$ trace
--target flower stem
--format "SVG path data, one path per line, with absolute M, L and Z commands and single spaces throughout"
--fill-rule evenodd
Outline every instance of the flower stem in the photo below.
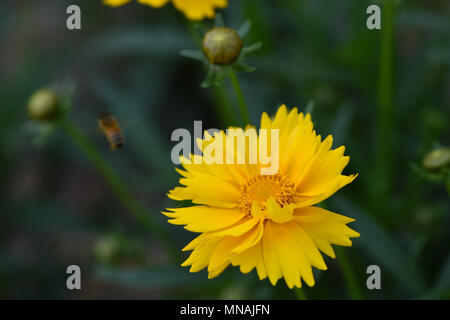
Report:
M 376 149 L 377 153 L 376 162 L 377 160 L 377 168 L 376 173 L 380 183 L 376 185 L 375 196 L 375 204 L 382 204 L 389 194 L 389 185 L 391 169 L 392 149 L 393 111 L 393 105 L 392 103 L 393 97 L 393 35 L 394 1 L 390 0 L 384 0 L 383 8 L 381 36 L 378 93 L 378 109 L 377 130 L 378 132 Z
M 215 99 L 214 106 L 216 109 L 217 114 L 221 120 L 222 124 L 226 126 L 235 125 L 235 120 L 234 113 L 227 98 L 227 94 L 224 91 L 223 86 L 216 86 L 214 85 L 212 86 L 214 101 Z M 193 40 L 197 46 L 202 47 L 202 37 L 196 29 L 195 24 L 191 21 L 189 21 L 188 26 L 189 31 Z M 208 67 L 205 67 L 205 72 L 208 72 Z
M 301 288 L 296 287 L 295 289 L 294 287 L 294 290 L 298 300 L 308 300 L 308 299 L 303 289 Z
M 355 276 L 355 274 L 344 248 L 338 246 L 335 248 L 339 265 L 342 273 L 345 279 L 347 288 L 349 292 L 350 298 L 354 300 L 359 300 L 363 299 L 363 295 L 361 289 Z
M 142 227 L 160 240 L 176 258 L 175 252 L 173 246 L 168 241 L 161 229 L 155 225 L 147 211 L 143 207 L 132 195 L 124 184 L 111 167 L 103 156 L 89 140 L 82 134 L 80 130 L 66 119 L 62 119 L 58 123 L 65 132 L 88 157 L 122 203 L 125 208 L 129 211 Z
M 236 120 L 233 111 L 230 107 L 230 104 L 227 98 L 227 96 L 222 86 L 212 86 L 212 89 L 214 94 L 215 100 L 215 104 L 217 111 L 218 114 L 225 127 L 229 126 L 234 125 Z
M 248 109 L 243 92 L 241 87 L 237 76 L 233 69 L 230 68 L 230 79 L 235 92 L 238 103 L 239 108 L 242 118 L 244 125 L 250 124 L 250 119 Z

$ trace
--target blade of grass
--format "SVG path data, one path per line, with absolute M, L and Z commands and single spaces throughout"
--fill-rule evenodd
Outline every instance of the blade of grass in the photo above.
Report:
M 345 253 L 345 248 L 336 245 L 335 249 L 337 258 L 335 259 L 338 261 L 341 271 L 344 276 L 346 283 L 347 289 L 352 300 L 361 300 L 364 298 L 358 281 L 355 275 L 353 268 L 346 252 Z
M 393 113 L 393 37 L 394 27 L 393 23 L 394 15 L 394 1 L 388 0 L 384 0 L 383 5 L 383 9 L 381 35 L 381 42 L 379 72 L 378 87 L 378 109 L 377 128 L 376 161 L 375 165 L 377 177 L 376 183 L 373 183 L 373 203 L 375 208 L 383 207 L 388 198 L 390 186 L 392 149 Z M 375 210 L 378 212 L 386 212 L 386 210 Z

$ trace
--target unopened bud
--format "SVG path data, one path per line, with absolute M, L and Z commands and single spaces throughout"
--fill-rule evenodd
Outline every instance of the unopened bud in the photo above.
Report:
M 423 161 L 423 163 L 424 167 L 430 170 L 437 170 L 442 168 L 450 164 L 450 148 L 439 148 L 427 154 Z
M 31 118 L 35 120 L 46 121 L 53 120 L 59 115 L 60 111 L 60 105 L 58 96 L 50 89 L 41 89 L 34 93 L 30 98 L 28 104 L 28 113 Z
M 216 27 L 206 33 L 203 39 L 202 49 L 204 54 L 210 63 L 216 65 L 228 65 L 234 62 L 239 56 L 243 47 L 243 43 L 241 39 L 236 31 L 230 28 L 224 27 Z
M 111 236 L 104 236 L 97 241 L 94 247 L 94 254 L 97 259 L 101 262 L 107 264 L 114 264 L 119 258 L 121 254 L 122 248 L 120 241 L 118 241 L 117 237 Z

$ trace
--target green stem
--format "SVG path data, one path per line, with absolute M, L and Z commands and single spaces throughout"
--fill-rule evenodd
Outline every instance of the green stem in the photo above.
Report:
M 447 191 L 450 197 L 450 171 L 445 171 L 444 174 L 445 186 L 446 184 Z
M 222 124 L 226 126 L 235 125 L 235 120 L 234 113 L 227 98 L 227 94 L 224 91 L 223 87 L 213 85 L 212 88 L 215 101 L 214 106 L 216 110 L 218 116 L 221 120 Z M 193 40 L 197 46 L 202 47 L 202 37 L 196 29 L 195 25 L 192 21 L 188 21 L 188 27 L 189 31 Z M 205 72 L 208 73 L 208 66 L 205 67 Z
M 58 123 L 66 133 L 88 157 L 122 203 L 125 208 L 129 211 L 142 227 L 160 240 L 175 257 L 177 256 L 172 246 L 168 241 L 161 229 L 154 224 L 148 213 L 137 201 L 130 193 L 127 188 L 102 155 L 90 141 L 72 124 L 67 119 L 63 119 Z
M 202 45 L 202 37 L 197 30 L 196 26 L 197 22 L 189 21 L 187 21 L 189 33 L 190 33 L 192 38 L 197 45 L 201 47 Z
M 376 171 L 380 184 L 376 188 L 380 191 L 376 195 L 375 199 L 376 203 L 380 204 L 382 199 L 386 198 L 389 193 L 389 185 L 391 169 L 392 147 L 392 142 L 391 144 L 393 125 L 393 37 L 394 1 L 390 0 L 384 0 L 383 9 L 381 35 L 380 60 L 379 69 L 378 98 L 378 119 L 377 128 L 378 132 L 377 141 L 377 156 L 376 158 L 378 170 Z
M 296 288 L 298 287 L 294 288 L 295 293 L 298 300 L 308 300 L 308 299 L 303 289 L 301 288 Z
M 239 108 L 242 118 L 244 125 L 250 124 L 250 119 L 248 109 L 242 89 L 239 82 L 238 78 L 233 69 L 230 68 L 230 79 L 235 92 Z
M 213 91 L 215 100 L 215 104 L 218 115 L 221 120 L 225 126 L 226 127 L 236 124 L 236 120 L 233 111 L 230 106 L 230 104 L 227 98 L 227 96 L 222 86 L 212 86 Z
M 347 288 L 349 292 L 350 298 L 354 300 L 359 300 L 363 299 L 363 295 L 357 279 L 355 276 L 355 273 L 349 260 L 344 248 L 338 246 L 335 248 L 339 265 L 342 273 L 345 279 Z

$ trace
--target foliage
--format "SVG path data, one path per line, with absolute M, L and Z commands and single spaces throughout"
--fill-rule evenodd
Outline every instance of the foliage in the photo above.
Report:
M 187 255 L 181 251 L 174 257 L 168 253 L 160 240 L 139 226 L 88 160 L 61 130 L 45 131 L 45 138 L 34 143 L 26 113 L 27 100 L 37 89 L 67 81 L 76 84 L 69 117 L 100 151 L 134 196 L 143 203 L 152 222 L 179 249 L 192 239 L 192 235 L 166 223 L 160 211 L 174 205 L 166 199 L 165 192 L 176 184 L 176 175 L 170 162 L 171 132 L 178 127 L 193 130 L 193 121 L 201 119 L 206 128 L 223 128 L 223 116 L 216 106 L 225 101 L 231 108 L 230 122 L 238 118 L 238 102 L 232 93 L 232 82 L 224 81 L 221 92 L 200 87 L 206 75 L 201 63 L 179 56 L 181 49 L 200 48 L 186 19 L 169 5 L 158 10 L 133 4 L 114 9 L 102 6 L 101 1 L 79 1 L 83 14 L 82 31 L 68 31 L 65 27 L 65 8 L 71 1 L 0 1 L 0 81 L 0 298 L 205 298 L 294 299 L 296 294 L 280 282 L 274 289 L 268 282 L 258 281 L 254 272 L 245 277 L 235 270 L 227 270 L 222 279 L 206 280 L 206 273 L 193 275 L 178 265 Z M 423 158 L 436 147 L 449 146 L 450 92 L 450 5 L 448 1 L 397 1 L 393 9 L 392 71 L 387 73 L 393 94 L 381 94 L 388 102 L 390 116 L 386 144 L 380 143 L 380 71 L 383 32 L 365 28 L 366 8 L 374 1 L 284 0 L 264 2 L 257 0 L 230 0 L 229 8 L 221 11 L 228 25 L 238 26 L 248 19 L 253 23 L 246 40 L 250 44 L 262 41 L 262 48 L 245 59 L 257 71 L 239 74 L 253 125 L 264 110 L 271 115 L 281 103 L 302 108 L 314 100 L 313 119 L 319 133 L 334 135 L 336 145 L 345 144 L 351 159 L 347 173 L 359 172 L 359 176 L 352 185 L 340 191 L 336 199 L 327 203 L 328 209 L 357 219 L 351 226 L 361 234 L 351 249 L 345 248 L 364 298 L 381 299 L 450 298 L 450 292 L 450 217 L 448 175 L 427 171 L 422 164 Z M 308 298 L 344 299 L 349 297 L 337 262 L 328 258 L 329 271 L 316 275 L 317 285 L 304 289 Z M 127 146 L 120 152 L 111 152 L 105 139 L 97 130 L 97 115 L 106 111 L 115 114 L 123 126 Z M 71 293 L 65 287 L 65 270 L 69 264 L 78 264 L 84 271 L 83 293 Z M 99 240 L 118 234 L 120 240 L 119 253 L 106 263 L 94 251 Z M 366 266 L 378 264 L 382 271 L 382 290 L 366 290 Z

